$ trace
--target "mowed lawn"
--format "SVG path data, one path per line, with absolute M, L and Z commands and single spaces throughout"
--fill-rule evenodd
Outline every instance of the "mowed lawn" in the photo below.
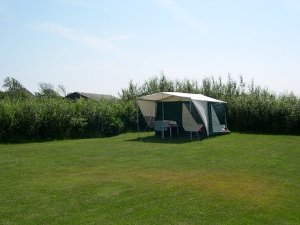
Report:
M 35 225 L 68 224 L 72 225 L 107 224 L 214 224 L 242 225 L 249 224 L 300 224 L 300 136 L 293 136 L 240 134 L 234 133 L 201 141 L 175 140 L 167 140 L 163 142 L 153 137 L 153 133 L 143 134 L 144 138 L 142 142 L 136 140 L 137 134 L 130 133 L 111 138 L 57 141 L 40 143 L 0 145 L 0 225 L 26 224 Z

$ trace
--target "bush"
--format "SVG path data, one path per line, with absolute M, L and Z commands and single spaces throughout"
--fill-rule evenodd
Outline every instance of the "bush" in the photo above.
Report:
M 41 98 L 37 99 L 17 100 L 0 100 L 0 142 L 17 142 L 27 140 L 39 140 L 54 139 L 69 138 L 88 137 L 109 136 L 117 134 L 124 131 L 124 122 L 129 123 L 125 118 L 126 108 L 121 106 L 122 103 L 114 100 L 97 102 L 86 100 L 73 101 L 55 98 Z

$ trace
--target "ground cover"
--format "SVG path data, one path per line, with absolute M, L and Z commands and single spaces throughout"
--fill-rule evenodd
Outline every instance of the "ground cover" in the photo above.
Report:
M 136 133 L 130 133 L 108 138 L 57 141 L 41 143 L 17 144 L 0 145 L 0 225 L 23 224 L 130 224 L 281 224 L 300 224 L 300 136 L 239 134 L 235 133 L 228 135 L 191 142 L 186 139 L 162 141 L 154 137 L 152 133 L 144 134 L 141 142 Z

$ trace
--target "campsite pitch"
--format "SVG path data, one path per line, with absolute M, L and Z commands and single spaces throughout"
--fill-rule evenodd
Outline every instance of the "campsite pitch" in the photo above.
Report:
M 137 134 L 130 133 L 115 137 L 98 139 L 58 141 L 40 143 L 0 145 L 0 224 L 4 225 L 79 224 L 206 224 L 244 224 L 300 224 L 300 136 L 233 134 L 191 142 L 187 139 L 162 141 L 153 137 L 153 133 L 143 134 L 144 138 L 141 143 L 137 138 Z

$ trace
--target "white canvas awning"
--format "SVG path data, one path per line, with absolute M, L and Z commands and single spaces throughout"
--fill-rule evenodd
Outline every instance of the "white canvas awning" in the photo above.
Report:
M 195 94 L 176 92 L 159 92 L 161 93 L 157 93 L 149 95 L 138 97 L 138 100 L 157 101 L 171 102 L 174 101 L 183 101 L 190 100 L 188 101 L 194 100 L 198 101 L 215 102 L 222 103 L 227 103 L 223 101 L 222 101 L 212 98 L 206 96 L 201 94 Z

